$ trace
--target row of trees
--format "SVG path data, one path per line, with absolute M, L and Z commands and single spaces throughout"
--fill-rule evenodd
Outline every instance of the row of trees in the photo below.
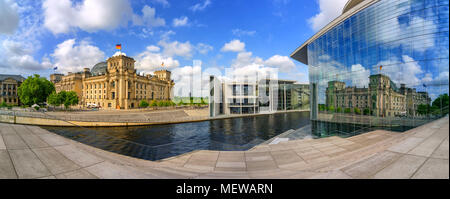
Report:
M 58 93 L 54 92 L 48 96 L 48 102 L 50 105 L 57 106 L 64 105 L 64 106 L 66 109 L 73 105 L 74 105 L 78 104 L 79 100 L 76 92 L 72 91 L 62 91 Z
M 145 100 L 141 100 L 139 104 L 140 109 L 141 108 L 154 107 L 165 107 L 174 106 L 177 105 L 173 102 L 169 100 L 162 100 L 160 101 L 152 100 L 150 103 Z
M 72 105 L 78 104 L 78 97 L 75 91 L 62 91 L 56 94 L 54 84 L 45 78 L 36 74 L 33 76 L 29 76 L 18 88 L 18 95 L 21 102 L 23 104 L 26 106 L 31 106 L 35 104 L 41 105 L 47 102 L 51 105 L 57 106 L 64 105 L 66 109 Z
M 165 100 L 159 101 L 153 100 L 149 102 L 145 100 L 141 100 L 139 104 L 140 109 L 141 108 L 154 107 L 168 107 L 173 106 L 196 105 L 206 105 L 207 103 L 202 97 L 200 103 L 195 104 L 191 98 L 190 102 L 188 103 L 183 102 L 182 98 L 178 103 L 170 100 Z
M 441 94 L 440 96 L 433 101 L 431 105 L 427 104 L 420 104 L 417 108 L 417 113 L 420 115 L 430 115 L 428 114 L 437 115 L 444 115 L 449 113 L 449 95 L 447 94 Z M 359 108 L 343 108 L 339 107 L 335 108 L 334 106 L 326 106 L 323 104 L 319 104 L 319 111 L 324 111 L 340 113 L 350 113 L 361 114 L 361 111 Z M 370 115 L 372 114 L 372 110 L 371 110 L 367 108 L 362 111 L 363 115 Z
M 432 105 L 426 104 L 420 104 L 417 109 L 417 113 L 421 115 L 427 115 L 431 114 L 436 115 L 444 115 L 449 113 L 449 95 L 447 94 L 442 94 L 432 102 Z

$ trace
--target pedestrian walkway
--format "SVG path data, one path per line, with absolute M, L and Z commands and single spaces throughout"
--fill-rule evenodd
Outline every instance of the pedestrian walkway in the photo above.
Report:
M 0 178 L 16 179 L 33 178 L 41 179 L 88 178 L 115 179 L 120 178 L 142 178 L 146 179 L 163 178 L 313 178 L 439 178 L 449 179 L 449 121 L 446 117 L 403 133 L 379 130 L 347 138 L 333 137 L 318 139 L 296 140 L 274 144 L 265 144 L 257 146 L 248 151 L 197 151 L 159 161 L 150 161 L 138 159 L 109 152 L 79 143 L 55 134 L 36 126 L 19 125 L 0 123 Z

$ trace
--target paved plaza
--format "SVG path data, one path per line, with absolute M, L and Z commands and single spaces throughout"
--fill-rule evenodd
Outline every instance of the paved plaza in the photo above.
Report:
M 292 178 L 300 179 L 307 178 L 321 179 L 364 178 L 399 178 L 403 179 L 414 178 L 449 178 L 449 121 L 447 117 L 402 133 L 392 132 L 379 130 L 347 138 L 333 137 L 318 139 L 295 140 L 276 144 L 267 144 L 259 145 L 247 151 L 197 151 L 159 161 L 150 161 L 138 159 L 109 152 L 94 148 L 60 136 L 36 126 L 19 125 L 0 123 L 0 178 L 15 179 L 51 179 L 98 178 L 105 179 L 142 178 L 146 179 L 165 178 Z

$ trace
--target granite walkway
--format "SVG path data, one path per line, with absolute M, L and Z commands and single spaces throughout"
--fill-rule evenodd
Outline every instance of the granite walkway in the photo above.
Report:
M 257 146 L 248 151 L 231 152 L 219 151 L 198 151 L 159 161 L 147 161 L 105 151 L 70 140 L 35 126 L 17 125 L 0 123 L 0 178 L 14 179 L 33 178 L 41 179 L 90 178 L 114 179 L 129 178 L 143 178 L 147 179 L 162 178 L 300 178 L 439 178 L 449 179 L 449 119 L 446 117 L 403 133 L 398 133 L 379 130 L 348 138 L 332 137 L 319 139 L 296 140 L 271 145 L 267 144 Z

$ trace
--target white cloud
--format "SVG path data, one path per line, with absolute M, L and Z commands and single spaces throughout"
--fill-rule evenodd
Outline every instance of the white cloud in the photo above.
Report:
M 391 19 L 391 22 L 389 23 L 390 29 L 395 30 L 401 30 L 399 31 L 381 31 L 377 36 L 377 40 L 382 43 L 390 43 L 394 47 L 400 45 L 411 48 L 416 51 L 423 52 L 428 49 L 434 46 L 435 41 L 434 34 L 437 30 L 437 27 L 432 20 L 426 20 L 420 17 L 413 16 L 410 20 L 408 24 L 400 24 L 397 18 Z M 416 44 L 412 44 L 410 40 L 406 39 L 398 40 L 398 38 L 402 38 L 404 34 L 409 35 L 420 35 L 414 40 L 420 42 Z M 381 26 L 385 26 L 385 24 L 378 24 Z
M 182 17 L 173 19 L 173 25 L 174 27 L 187 26 L 189 25 L 188 21 L 188 17 L 184 16 Z
M 235 59 L 232 60 L 232 65 L 231 63 L 232 68 L 239 68 L 254 64 L 259 65 L 263 65 L 264 63 L 263 59 L 262 59 L 258 57 L 253 57 L 253 56 L 252 52 L 240 52 Z
M 385 74 L 390 77 L 391 80 L 398 85 L 401 84 L 406 84 L 407 87 L 412 87 L 416 86 L 421 85 L 421 79 L 418 77 L 424 72 L 421 68 L 418 62 L 417 62 L 412 58 L 406 55 L 403 55 L 401 61 L 394 57 L 389 60 L 380 61 L 376 66 L 383 65 L 381 72 L 383 74 Z
M 308 22 L 313 30 L 316 31 L 320 30 L 322 28 L 337 17 L 342 13 L 342 10 L 348 0 L 318 0 L 320 11 L 319 13 L 312 17 L 308 19 Z
M 160 50 L 161 49 L 157 46 L 151 45 L 147 47 L 146 50 L 150 52 L 159 52 Z
M 125 25 L 131 18 L 133 14 L 132 9 L 128 0 L 117 0 L 113 1 L 107 0 L 85 0 L 78 3 L 74 3 L 69 0 L 45 0 L 42 6 L 44 10 L 45 21 L 43 25 L 55 34 L 62 33 L 66 33 L 70 31 L 74 28 L 78 28 L 90 32 L 94 32 L 100 30 L 111 30 L 121 25 Z
M 210 0 L 206 0 L 202 3 L 198 3 L 190 7 L 190 11 L 191 10 L 194 12 L 199 11 L 203 11 L 205 8 L 211 4 L 211 1 Z
M 213 46 L 206 44 L 202 43 L 198 43 L 196 47 L 198 52 L 202 54 L 207 54 L 208 52 L 213 50 Z
M 19 22 L 19 20 L 18 5 L 11 0 L 0 0 L 0 35 L 1 33 L 8 34 L 13 34 L 16 30 L 18 26 Z
M 161 40 L 168 40 L 171 38 L 169 37 L 176 34 L 174 31 L 170 30 L 169 31 L 163 32 L 162 31 L 160 38 L 161 36 Z
M 144 25 L 150 27 L 154 27 L 165 26 L 165 20 L 162 18 L 156 17 L 156 12 L 155 8 L 153 8 L 147 5 L 145 5 L 142 10 L 143 15 L 142 16 L 142 17 L 137 15 L 133 15 L 133 23 L 136 25 Z
M 152 0 L 152 2 L 163 5 L 163 7 L 164 7 L 167 8 L 165 7 L 170 7 L 170 3 L 166 0 Z
M 145 73 L 149 73 L 162 69 L 173 69 L 179 66 L 179 62 L 171 57 L 168 57 L 164 56 L 156 51 L 158 47 L 154 46 L 148 46 L 146 50 L 146 51 L 143 52 L 136 56 L 136 61 L 135 68 L 140 71 Z M 162 63 L 164 63 L 164 66 L 162 66 Z
M 134 14 L 129 0 L 84 0 L 81 2 L 76 3 L 69 0 L 45 0 L 42 5 L 44 12 L 44 26 L 55 34 L 66 33 L 78 28 L 85 31 L 94 32 L 101 30 L 111 30 L 121 26 L 127 26 L 130 21 L 132 21 L 134 25 L 141 26 L 154 27 L 165 26 L 165 21 L 163 18 L 157 17 L 155 8 L 145 5 L 142 9 L 142 15 Z M 157 1 L 161 3 L 165 1 Z
M 48 59 L 42 59 L 44 60 L 41 64 L 32 56 L 34 49 L 31 43 L 22 42 L 10 40 L 5 40 L 1 43 L 0 50 L 0 68 L 4 70 L 3 72 L 11 73 L 11 71 L 18 72 L 22 72 L 30 70 L 33 71 L 37 71 L 46 69 L 51 68 L 51 66 L 48 61 Z
M 296 67 L 294 63 L 290 58 L 286 56 L 275 55 L 265 61 L 265 65 L 267 66 L 279 68 L 280 72 L 289 72 Z
M 233 68 L 229 69 L 226 73 L 226 78 L 230 80 L 234 80 L 241 81 L 246 80 L 250 81 L 254 81 L 262 79 L 278 79 L 278 76 L 279 72 L 278 68 L 264 66 L 263 64 L 259 64 L 255 62 L 238 68 Z
M 230 41 L 230 42 L 225 44 L 222 48 L 221 51 L 225 52 L 229 51 L 234 52 L 241 52 L 245 50 L 245 43 L 244 43 L 239 40 L 235 40 L 237 39 Z
M 58 44 L 51 57 L 53 57 L 55 64 L 58 68 L 58 72 L 77 72 L 82 71 L 83 68 L 92 68 L 96 64 L 104 60 L 105 56 L 104 52 L 97 47 L 92 45 L 86 40 L 82 40 L 81 42 L 77 43 L 75 39 L 69 39 L 59 44 Z
M 243 36 L 252 36 L 256 34 L 256 31 L 251 31 L 239 29 L 233 29 L 232 31 L 233 35 L 240 37 Z
M 194 48 L 190 43 L 189 41 L 182 43 L 177 41 L 169 42 L 165 40 L 162 40 L 158 42 L 158 46 L 159 45 L 163 47 L 163 55 L 164 55 L 168 57 L 177 56 L 188 58 L 192 57 L 192 55 Z
M 368 88 L 369 83 L 370 79 L 369 80 L 370 74 L 370 70 L 365 68 L 360 64 L 355 64 L 357 65 L 352 65 L 350 71 L 351 71 L 350 75 L 352 86 L 355 86 L 359 88 Z

